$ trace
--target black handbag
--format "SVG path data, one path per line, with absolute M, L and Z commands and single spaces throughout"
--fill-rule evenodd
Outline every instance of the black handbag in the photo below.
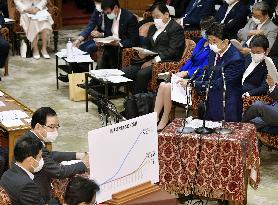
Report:
M 148 92 L 150 93 L 139 93 L 125 98 L 124 102 L 124 106 L 125 110 L 124 111 L 124 115 L 126 119 L 131 119 L 137 117 L 153 112 L 154 108 L 154 104 L 156 95 L 154 93 Z

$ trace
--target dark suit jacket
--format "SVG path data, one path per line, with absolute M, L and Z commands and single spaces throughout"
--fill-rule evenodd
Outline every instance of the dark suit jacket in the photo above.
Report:
M 252 96 L 258 96 L 266 94 L 269 88 L 268 89 L 268 84 L 266 83 L 267 73 L 268 75 L 267 67 L 265 61 L 263 61 L 257 65 L 252 72 L 248 75 L 243 83 L 243 93 L 247 92 Z M 245 66 L 245 70 L 247 69 L 250 64 L 252 60 L 250 56 L 250 55 L 246 57 Z
M 179 18 L 183 17 L 183 16 L 185 13 L 185 11 L 190 1 L 191 0 L 173 0 L 170 4 L 171 7 L 172 5 L 175 9 L 175 17 Z
M 207 112 L 205 117 L 209 120 L 215 121 L 219 121 L 223 119 L 223 81 L 221 71 L 221 67 L 224 67 L 224 72 L 226 84 L 226 104 L 225 109 L 226 117 L 226 121 L 235 122 L 240 122 L 242 114 L 242 77 L 244 69 L 244 59 L 236 48 L 231 44 L 230 47 L 223 56 L 220 61 L 215 67 L 215 71 L 212 78 L 212 87 L 209 92 L 207 104 Z M 212 70 L 210 68 L 204 79 L 205 83 L 198 78 L 195 82 L 195 86 L 198 92 L 204 90 L 205 85 L 208 80 Z M 209 68 L 213 67 L 215 60 L 216 54 L 211 50 L 209 57 Z
M 120 43 L 125 47 L 131 47 L 138 46 L 139 44 L 139 28 L 137 18 L 129 11 L 125 9 L 121 8 L 121 13 L 119 25 L 119 38 L 121 39 Z M 104 35 L 105 37 L 110 36 L 112 36 L 112 32 L 111 30 L 113 22 L 113 20 L 108 19 L 108 18 L 105 14 L 104 19 L 105 28 Z
M 52 178 L 57 179 L 61 179 L 69 177 L 79 173 L 83 173 L 88 170 L 87 169 L 84 163 L 80 162 L 76 164 L 65 166 L 61 165 L 60 162 L 65 161 L 75 160 L 76 158 L 76 153 L 74 152 L 52 152 L 48 151 L 45 147 L 43 149 L 42 156 L 44 160 L 44 165 L 41 171 L 34 174 L 35 176 L 34 180 L 37 184 L 42 194 L 44 200 L 47 202 L 50 200 L 51 196 L 51 186 L 50 182 Z M 29 136 L 36 137 L 36 135 L 30 131 L 29 131 L 24 134 L 24 136 L 28 135 Z
M 91 17 L 88 24 L 84 30 L 80 33 L 80 36 L 84 36 L 82 37 L 87 38 L 93 30 L 97 27 L 97 29 L 99 32 L 103 32 L 103 30 L 101 28 L 103 18 L 101 12 L 100 12 L 95 9 L 92 15 L 91 16 Z
M 0 9 L 0 27 L 4 25 L 5 21 L 4 19 L 4 15 L 2 15 L 2 11 Z
M 170 21 L 163 32 L 158 36 L 155 42 L 154 43 L 153 36 L 157 30 L 157 28 L 153 24 L 149 29 L 149 31 L 147 36 L 145 39 L 145 47 L 148 49 L 158 53 L 162 61 L 179 61 L 181 58 L 183 54 L 185 46 L 185 40 L 183 28 L 177 23 L 172 19 Z
M 187 7 L 185 11 L 185 16 L 182 17 L 185 17 L 182 24 L 186 27 L 190 27 L 199 28 L 201 18 L 208 16 L 214 16 L 215 12 L 215 0 L 199 0 L 200 1 L 194 6 L 193 6 L 195 1 L 198 1 L 198 0 L 191 0 Z M 187 25 L 188 23 L 189 25 L 189 26 Z
M 42 195 L 36 183 L 30 178 L 26 172 L 15 164 L 12 164 L 12 167 L 4 173 L 1 179 L 0 183 L 7 192 L 11 200 L 13 205 L 42 205 L 46 203 L 43 199 Z
M 225 26 L 224 31 L 226 35 L 226 38 L 231 39 L 236 39 L 238 30 L 244 27 L 247 22 L 247 17 L 249 13 L 249 10 L 246 5 L 244 5 L 240 0 L 239 2 L 235 4 L 226 17 L 224 23 Z M 229 5 L 226 3 L 224 3 L 220 8 L 218 11 L 215 16 L 215 20 L 219 22 L 221 22 L 224 18 Z

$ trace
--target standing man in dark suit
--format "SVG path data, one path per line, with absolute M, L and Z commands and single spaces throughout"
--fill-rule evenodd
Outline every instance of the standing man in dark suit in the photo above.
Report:
M 211 51 L 209 57 L 209 62 L 208 64 L 209 68 L 214 68 L 214 72 L 212 76 L 211 87 L 208 96 L 207 107 L 207 111 L 205 117 L 206 119 L 214 121 L 218 121 L 223 120 L 223 100 L 224 82 L 226 89 L 225 116 L 226 116 L 225 120 L 232 122 L 240 122 L 242 114 L 242 77 L 244 69 L 244 60 L 239 52 L 229 41 L 223 37 L 224 33 L 223 31 L 224 29 L 223 25 L 216 22 L 206 31 L 208 38 L 209 44 Z M 203 81 L 202 77 L 195 81 L 195 87 L 197 91 L 203 91 L 206 86 L 208 80 L 211 75 L 212 69 L 209 69 L 205 76 L 204 81 Z M 223 81 L 222 72 L 222 67 L 225 77 L 225 81 Z
M 5 64 L 9 51 L 9 44 L 0 34 L 0 68 L 2 68 Z M 0 29 L 1 29 L 5 22 L 4 20 L 4 16 L 2 12 L 1 11 L 0 9 Z
M 190 1 L 191 0 L 169 0 L 165 2 L 169 4 L 167 5 L 173 6 L 175 9 L 175 16 L 176 18 L 180 18 L 183 17 L 183 16 Z
M 30 137 L 26 136 L 28 137 L 23 137 L 17 140 L 14 149 L 15 164 L 12 164 L 11 168 L 4 173 L 1 179 L 0 183 L 2 187 L 6 190 L 10 198 L 13 205 L 42 205 L 47 203 L 44 201 L 38 185 L 33 181 L 35 172 L 39 172 L 44 164 L 44 161 L 42 157 L 42 149 L 43 145 L 41 141 L 37 138 Z
M 78 47 L 83 51 L 87 52 L 90 54 L 96 51 L 97 47 L 95 41 L 92 39 L 86 40 L 84 43 L 83 41 L 89 37 L 90 36 L 94 37 L 92 38 L 96 38 L 103 37 L 104 35 L 104 20 L 102 11 L 101 6 L 101 0 L 95 0 L 95 9 L 92 15 L 88 24 L 84 30 L 80 33 L 78 38 L 77 39 L 73 44 L 74 46 Z M 82 45 L 81 42 L 83 42 Z
M 243 86 L 243 96 L 258 96 L 266 94 L 268 90 L 268 86 L 266 82 L 267 75 L 268 73 L 266 63 L 265 64 L 266 53 L 268 49 L 269 45 L 268 39 L 263 35 L 258 35 L 253 38 L 250 43 L 251 55 L 246 56 L 245 67 L 246 68 L 243 74 L 242 84 Z
M 236 39 L 237 37 L 237 33 L 240 29 L 244 27 L 247 22 L 247 17 L 249 13 L 249 10 L 246 5 L 243 4 L 241 0 L 226 0 L 226 3 L 223 4 L 217 12 L 214 19 L 224 25 L 224 34 L 226 38 L 231 39 Z
M 243 115 L 243 117 L 242 121 L 245 122 L 254 122 L 257 128 L 262 128 L 268 126 L 273 126 L 278 127 L 278 90 L 277 85 L 275 85 L 272 78 L 268 74 L 267 81 L 267 82 L 269 86 L 269 91 L 268 95 L 275 101 L 273 104 L 269 105 L 264 103 L 260 101 L 257 101 L 247 109 Z
M 186 9 L 184 15 L 183 13 L 182 18 L 177 20 L 177 22 L 181 24 L 184 28 L 186 30 L 199 30 L 200 28 L 200 20 L 205 17 L 208 16 L 214 16 L 215 14 L 215 0 L 191 0 Z
M 168 9 L 165 4 L 159 3 L 161 4 L 155 4 L 152 8 L 152 17 L 153 15 L 155 25 L 152 25 L 149 29 L 148 34 L 144 41 L 145 41 L 145 48 L 153 51 L 159 54 L 156 57 L 146 58 L 147 57 L 139 54 L 139 58 L 145 63 L 137 63 L 126 68 L 123 68 L 122 70 L 127 78 L 133 79 L 135 81 L 134 86 L 134 93 L 147 92 L 147 87 L 148 83 L 152 76 L 152 66 L 155 62 L 172 61 L 178 61 L 181 59 L 185 46 L 184 32 L 181 26 L 174 21 L 174 20 L 170 18 Z
M 105 24 L 104 33 L 104 37 L 112 36 L 121 39 L 118 41 L 116 40 L 110 43 L 105 45 L 101 62 L 98 66 L 99 69 L 112 69 L 119 68 L 119 60 L 120 48 L 125 48 L 137 46 L 139 45 L 139 28 L 137 19 L 130 11 L 121 8 L 118 0 L 102 0 L 101 7 L 104 13 L 104 26 Z
M 42 149 L 42 157 L 44 161 L 44 165 L 41 171 L 35 173 L 34 181 L 36 182 L 42 194 L 43 198 L 46 203 L 50 200 L 51 196 L 51 186 L 50 182 L 52 178 L 57 179 L 61 179 L 66 178 L 72 176 L 76 174 L 83 173 L 87 171 L 87 167 L 89 167 L 89 161 L 88 154 L 84 153 L 66 152 L 48 151 L 44 144 L 47 142 L 54 142 L 58 136 L 59 121 L 56 112 L 52 108 L 48 107 L 43 107 L 36 110 L 32 117 L 31 126 L 32 129 L 24 134 L 23 136 L 29 136 L 35 138 L 40 139 L 44 145 Z M 65 166 L 60 164 L 63 161 L 77 160 L 83 160 L 75 164 Z

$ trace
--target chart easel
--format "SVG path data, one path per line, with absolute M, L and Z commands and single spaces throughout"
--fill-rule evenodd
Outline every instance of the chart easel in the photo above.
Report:
M 152 184 L 151 182 L 148 182 L 131 188 L 115 194 L 113 196 L 112 194 L 112 199 L 106 202 L 105 203 L 105 204 L 110 205 L 122 205 L 130 201 L 137 199 L 141 197 L 152 193 L 160 190 L 159 186 L 157 185 Z

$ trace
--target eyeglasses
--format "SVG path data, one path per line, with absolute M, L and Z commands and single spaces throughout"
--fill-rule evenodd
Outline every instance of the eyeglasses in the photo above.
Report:
M 51 129 L 56 129 L 54 128 L 59 129 L 60 127 L 60 125 L 54 126 L 56 125 L 45 125 L 43 126 L 47 127 Z

